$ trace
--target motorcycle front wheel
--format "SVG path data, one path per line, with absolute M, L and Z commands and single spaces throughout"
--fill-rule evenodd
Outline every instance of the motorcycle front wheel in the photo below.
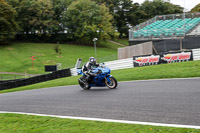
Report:
M 111 89 L 115 89 L 116 88 L 118 84 L 116 79 L 113 77 L 108 78 L 110 79 L 110 84 L 106 79 L 105 82 L 106 86 Z
M 83 83 L 85 82 L 81 79 L 77 80 L 79 81 L 79 84 L 81 87 L 82 88 L 85 90 L 88 90 L 92 87 L 87 84 L 88 83 Z

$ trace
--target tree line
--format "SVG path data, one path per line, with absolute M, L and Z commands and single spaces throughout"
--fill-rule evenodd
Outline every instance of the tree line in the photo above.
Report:
M 47 41 L 55 42 L 70 41 L 68 40 L 77 41 L 80 43 L 91 43 L 93 38 L 96 37 L 102 40 L 118 37 L 128 37 L 128 31 L 130 27 L 134 26 L 151 18 L 157 15 L 161 15 L 179 13 L 183 13 L 183 7 L 178 6 L 164 0 L 155 0 L 151 1 L 147 0 L 141 4 L 135 3 L 131 0 L 0 0 L 0 42 L 3 42 L 14 39 L 20 40 Z

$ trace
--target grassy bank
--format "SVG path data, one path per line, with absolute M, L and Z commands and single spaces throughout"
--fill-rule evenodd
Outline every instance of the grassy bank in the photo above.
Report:
M 91 133 L 140 133 L 191 133 L 199 133 L 199 130 L 193 129 L 180 128 L 162 127 L 150 126 L 138 125 L 128 124 L 114 123 L 100 122 L 92 121 L 76 120 L 66 119 L 47 117 L 31 116 L 27 115 L 9 114 L 0 114 L 0 132 L 5 133 L 9 133 L 13 132 L 18 133 L 22 133 L 26 132 L 30 133 L 34 132 L 57 133 L 80 133 L 84 132 Z
M 112 71 L 111 74 L 119 81 L 124 81 L 152 79 L 156 79 L 173 78 L 177 78 L 196 77 L 200 77 L 200 61 L 193 61 L 189 62 L 183 62 L 179 63 L 167 64 L 158 65 L 141 67 L 127 69 Z M 71 77 L 63 78 L 45 82 L 27 86 L 17 88 L 1 91 L 0 92 L 0 93 L 4 93 L 9 92 L 26 90 L 43 88 L 59 86 L 73 85 L 78 84 L 78 81 L 77 81 L 80 76 L 74 76 L 76 77 Z
M 44 65 L 54 65 L 57 63 L 62 63 L 62 68 L 74 67 L 76 62 L 77 58 L 82 58 L 83 62 L 84 62 L 88 61 L 88 57 L 95 56 L 94 51 L 94 47 L 92 46 L 74 45 L 65 44 L 61 44 L 57 45 L 58 44 L 36 43 L 12 43 L 14 44 L 6 45 L 0 45 L 0 55 L 1 59 L 0 66 L 0 71 L 3 72 L 16 72 L 21 73 L 38 74 L 45 73 L 44 70 Z M 110 60 L 116 60 L 117 58 L 117 48 L 121 46 L 107 42 L 100 42 L 100 44 L 97 50 L 98 59 L 101 63 L 102 62 Z M 34 69 L 32 69 L 32 60 L 29 58 L 32 56 L 36 56 L 36 60 L 34 62 Z M 55 50 L 57 46 L 60 50 L 60 54 L 57 54 Z
M 200 61 L 192 61 L 188 62 L 184 62 L 167 64 L 156 65 L 152 66 L 138 67 L 129 69 L 125 69 L 117 71 L 113 71 L 113 75 L 115 75 L 117 76 L 115 77 L 121 81 L 140 80 L 156 79 L 171 78 L 179 78 L 196 77 L 200 77 Z
M 128 38 L 123 38 L 125 39 L 121 38 L 123 39 L 115 39 L 114 41 L 125 45 L 129 46 L 129 42 Z

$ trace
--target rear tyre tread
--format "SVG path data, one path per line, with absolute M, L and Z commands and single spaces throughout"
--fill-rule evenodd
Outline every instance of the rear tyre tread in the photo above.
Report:
M 88 85 L 86 85 L 82 83 L 79 81 L 79 85 L 80 85 L 82 89 L 87 90 L 88 90 L 92 87 L 87 84 Z M 81 78 L 80 80 L 82 80 Z

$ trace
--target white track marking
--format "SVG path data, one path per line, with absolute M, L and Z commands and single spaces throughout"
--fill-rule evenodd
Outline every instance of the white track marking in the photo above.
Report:
M 119 123 L 134 124 L 143 125 L 158 126 L 168 127 L 183 128 L 187 128 L 200 129 L 200 126 L 186 125 L 170 124 L 159 123 L 143 122 L 135 121 L 119 120 L 108 119 L 94 118 L 82 117 L 66 116 L 55 115 L 41 114 L 32 113 L 18 112 L 12 112 L 4 111 L 0 111 L 0 113 L 3 113 L 18 114 L 28 115 L 41 116 L 53 117 L 60 118 L 70 119 L 83 120 L 97 121 L 106 122 L 110 122 Z

